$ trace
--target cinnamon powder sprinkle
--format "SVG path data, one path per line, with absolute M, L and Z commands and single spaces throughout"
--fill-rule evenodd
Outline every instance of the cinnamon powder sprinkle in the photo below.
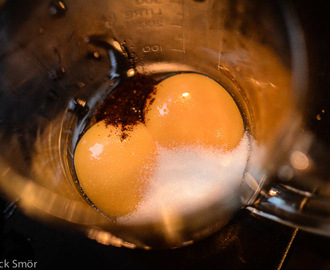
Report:
M 132 130 L 134 125 L 141 123 L 145 123 L 145 118 L 144 111 L 148 97 L 155 93 L 155 80 L 148 76 L 137 74 L 137 75 L 124 81 L 121 85 L 110 94 L 97 111 L 95 117 L 97 122 L 104 120 L 107 125 L 112 125 L 117 127 L 121 124 L 122 132 L 121 137 L 123 141 L 128 136 L 128 132 Z

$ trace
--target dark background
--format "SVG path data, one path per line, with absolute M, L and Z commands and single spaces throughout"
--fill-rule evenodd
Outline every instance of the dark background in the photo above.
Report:
M 301 269 L 310 270 L 318 269 L 322 270 L 330 269 L 330 238 L 314 235 L 283 226 L 256 216 L 244 210 L 239 213 L 230 224 L 220 232 L 192 246 L 180 249 L 167 251 L 152 251 L 132 250 L 101 245 L 75 232 L 61 228 L 49 227 L 31 220 L 20 213 L 16 208 L 16 204 L 1 200 L 0 247 L 0 262 L 4 259 L 32 260 L 37 262 L 37 269 L 206 269 L 283 269 L 290 270 Z M 292 0 L 304 28 L 309 57 L 309 71 L 310 79 L 308 87 L 310 92 L 310 99 L 307 105 L 306 123 L 317 135 L 319 139 L 329 145 L 330 77 L 330 21 L 327 1 L 320 1 Z

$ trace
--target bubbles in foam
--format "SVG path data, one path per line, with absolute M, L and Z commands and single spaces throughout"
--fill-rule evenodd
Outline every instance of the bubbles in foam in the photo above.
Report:
M 240 143 L 235 149 L 228 151 L 198 145 L 190 146 L 183 146 L 171 149 L 159 147 L 159 151 L 156 170 L 153 176 L 150 180 L 150 186 L 137 210 L 126 216 L 119 218 L 117 222 L 124 223 L 136 223 L 143 222 L 160 218 L 164 212 L 177 213 L 183 214 L 208 205 L 213 198 L 221 199 L 221 197 L 234 196 L 238 196 L 238 189 L 242 180 L 249 152 L 249 137 L 247 132 L 243 137 Z

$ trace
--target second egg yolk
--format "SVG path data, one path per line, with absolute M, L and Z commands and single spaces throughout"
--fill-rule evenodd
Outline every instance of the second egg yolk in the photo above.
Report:
M 101 121 L 92 126 L 83 136 L 77 145 L 75 152 L 74 158 L 76 174 L 83 191 L 92 202 L 96 206 L 106 214 L 113 217 L 125 215 L 135 210 L 143 197 L 152 168 L 153 157 L 155 153 L 155 144 L 148 130 L 143 124 L 139 124 L 134 127 L 123 140 L 121 126 L 117 127 L 110 125 L 106 125 L 104 121 Z
M 244 132 L 244 126 L 241 114 L 234 100 L 222 86 L 212 79 L 203 75 L 188 73 L 171 76 L 160 82 L 156 87 L 156 91 L 147 108 L 145 117 L 146 121 L 146 126 L 159 144 L 164 147 L 198 144 L 229 150 L 234 148 L 239 144 Z

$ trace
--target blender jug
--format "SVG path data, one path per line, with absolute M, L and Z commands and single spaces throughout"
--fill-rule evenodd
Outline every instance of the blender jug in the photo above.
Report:
M 300 225 L 314 231 L 329 234 L 329 218 L 321 213 L 313 218 L 327 219 L 322 230 L 315 224 L 305 222 L 310 216 L 301 215 L 308 198 L 314 198 L 311 192 L 293 184 L 291 179 L 305 174 L 304 162 L 309 159 L 305 148 L 312 139 L 301 134 L 302 116 L 300 105 L 305 101 L 307 80 L 306 59 L 303 37 L 300 27 L 290 7 L 282 3 L 272 3 L 236 1 L 141 0 L 109 1 L 15 1 L 4 1 L 1 7 L 1 73 L 0 77 L 1 87 L 0 105 L 1 145 L 0 183 L 2 192 L 10 198 L 18 198 L 22 210 L 28 214 L 51 222 L 64 221 L 85 232 L 87 236 L 103 243 L 133 248 L 176 247 L 189 244 L 223 227 L 240 207 L 247 207 L 259 214 L 296 226 Z M 140 74 L 158 79 L 181 73 L 203 74 L 213 79 L 225 88 L 235 101 L 243 117 L 246 137 L 249 142 L 245 165 L 240 174 L 231 179 L 234 184 L 217 187 L 205 195 L 206 200 L 195 202 L 188 212 L 165 205 L 159 211 L 157 218 L 132 222 L 124 222 L 105 215 L 82 193 L 75 171 L 74 155 L 77 144 L 99 107 L 119 87 Z M 285 185 L 274 178 L 281 173 Z M 287 204 L 292 208 L 280 207 Z

